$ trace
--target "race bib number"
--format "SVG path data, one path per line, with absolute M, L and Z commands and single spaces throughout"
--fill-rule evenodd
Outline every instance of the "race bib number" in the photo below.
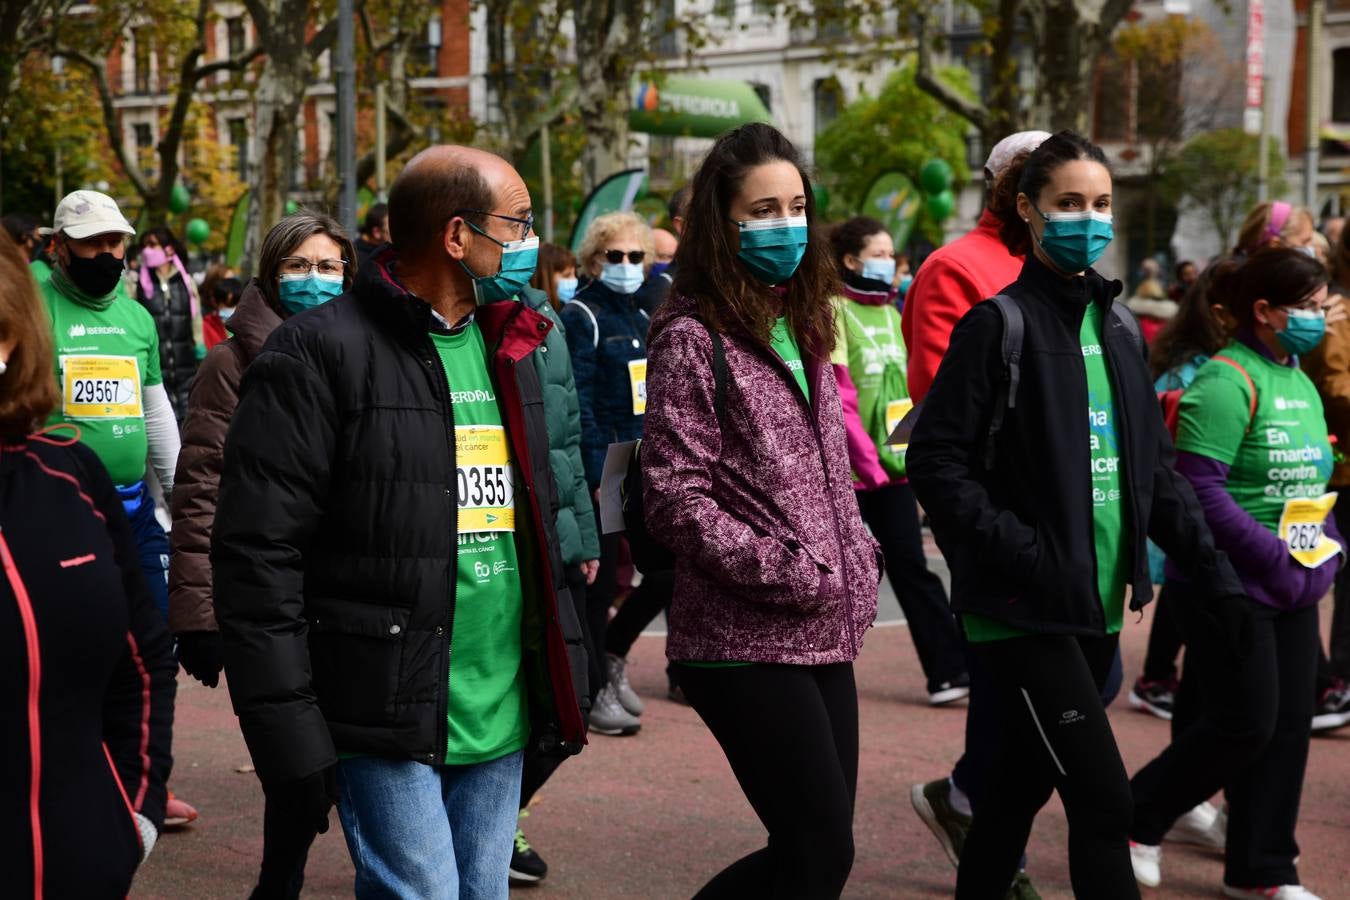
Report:
M 906 398 L 888 402 L 885 411 L 885 431 L 888 436 L 894 433 L 895 429 L 908 413 L 913 409 L 914 404 L 911 398 Z M 894 452 L 903 453 L 907 448 L 907 444 L 890 446 Z
M 119 418 L 142 418 L 143 414 L 140 374 L 136 358 L 115 356 L 69 356 L 61 356 L 63 415 L 75 419 Z
M 1318 568 L 1341 553 L 1341 545 L 1325 534 L 1325 523 L 1335 504 L 1338 495 L 1333 491 L 1318 498 L 1296 498 L 1288 500 L 1284 507 L 1279 525 L 1279 535 L 1286 545 L 1291 556 L 1302 565 L 1308 568 Z
M 513 474 L 505 431 L 502 426 L 456 426 L 455 431 L 457 477 L 458 533 L 513 532 L 515 516 Z
M 647 359 L 633 360 L 628 363 L 632 399 L 633 415 L 644 415 L 647 401 L 646 381 L 647 375 Z

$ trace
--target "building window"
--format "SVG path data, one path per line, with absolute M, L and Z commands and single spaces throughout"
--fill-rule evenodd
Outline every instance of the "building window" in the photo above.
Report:
M 1095 84 L 1095 116 L 1094 139 L 1099 142 L 1122 142 L 1130 140 L 1131 96 L 1130 86 L 1132 73 L 1130 64 L 1111 52 L 1099 65 Z
M 146 150 L 152 147 L 154 142 L 152 126 L 148 123 L 135 123 L 133 126 L 136 146 L 139 151 Z
M 134 91 L 138 94 L 150 94 L 151 70 L 151 45 L 148 29 L 138 29 L 133 31 Z
M 753 13 L 757 16 L 761 16 L 770 17 L 774 15 L 777 5 L 776 0 L 751 0 L 751 8 Z
M 842 89 L 836 78 L 816 79 L 814 87 L 815 134 L 819 135 L 827 126 L 837 118 L 843 105 Z
M 1350 123 L 1350 47 L 1344 47 L 1334 51 L 1333 58 L 1332 108 L 1331 113 L 1332 121 L 1338 123 Z
M 226 126 L 229 143 L 235 148 L 237 172 L 241 180 L 248 180 L 249 147 L 247 118 L 241 117 L 234 117 L 226 120 Z
M 655 49 L 656 56 L 668 58 L 676 56 L 679 51 L 675 4 L 675 0 L 658 0 L 655 11 L 654 30 L 656 34 Z
M 245 22 L 242 16 L 237 16 L 226 19 L 227 44 L 229 56 L 233 57 L 242 54 L 246 48 Z
M 713 7 L 713 14 L 728 20 L 735 20 L 736 4 L 735 0 L 714 0 Z

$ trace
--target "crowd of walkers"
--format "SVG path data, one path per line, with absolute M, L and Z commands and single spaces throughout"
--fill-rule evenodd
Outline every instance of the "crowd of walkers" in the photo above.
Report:
M 1350 725 L 1350 579 L 1343 577 L 1350 431 L 1350 236 L 1281 201 L 1257 206 L 1232 251 L 1202 266 L 1183 261 L 1169 291 L 1151 260 L 1131 295 L 1093 268 L 1113 239 L 1113 176 L 1103 151 L 1076 133 L 1017 132 L 996 143 L 984 167 L 985 207 L 974 230 L 927 256 L 913 273 L 885 225 L 864 216 L 825 226 L 800 152 L 772 126 L 747 125 L 723 135 L 669 205 L 669 231 L 627 211 L 594 218 L 576 252 L 538 240 L 526 183 L 506 161 L 478 149 L 438 145 L 412 158 L 354 240 L 330 217 L 302 209 L 269 229 L 248 279 L 219 264 L 196 276 L 169 228 L 137 233 L 111 197 L 81 189 L 61 200 L 51 226 L 8 215 L 0 255 L 0 609 L 7 619 L 6 870 L 19 896 L 123 896 L 163 829 L 187 826 L 199 813 L 168 790 L 176 667 L 212 689 L 225 681 L 266 800 L 255 898 L 298 897 L 311 845 L 337 811 L 362 897 L 496 898 L 549 872 L 521 828 L 529 801 L 590 736 L 637 736 L 645 706 L 625 673 L 638 634 L 665 615 L 668 699 L 690 705 L 710 731 L 767 835 L 765 846 L 711 874 L 698 897 L 839 897 L 853 866 L 860 721 L 854 667 L 887 577 L 907 620 L 930 705 L 966 709 L 965 750 L 948 775 L 912 787 L 911 803 L 956 867 L 957 898 L 1034 898 L 1025 849 L 1037 812 L 1058 791 L 1069 822 L 1068 870 L 1077 897 L 1127 899 L 1164 882 L 1163 841 L 1201 843 L 1224 853 L 1223 895 L 1302 900 L 1295 833 L 1311 734 Z M 1171 722 L 1171 742 L 1131 778 L 1106 713 L 1123 684 L 1119 632 L 1156 596 L 1147 656 L 1127 702 Z M 952 574 L 950 595 L 924 555 L 924 517 Z M 1334 595 L 1330 645 L 1322 646 L 1318 606 Z

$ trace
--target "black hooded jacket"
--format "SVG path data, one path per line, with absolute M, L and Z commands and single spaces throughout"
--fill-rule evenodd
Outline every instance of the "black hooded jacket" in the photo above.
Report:
M 1027 631 L 1090 636 L 1104 634 L 1106 622 L 1097 593 L 1086 374 L 1079 334 L 1088 303 L 1100 304 L 1106 314 L 1122 286 L 1090 270 L 1082 277 L 1064 278 L 1029 254 L 1018 280 L 1003 291 L 1019 303 L 1025 322 L 1019 390 L 997 436 L 992 469 L 985 469 L 985 444 L 994 404 L 1002 398 L 997 386 L 1005 377 L 1002 316 L 991 301 L 978 304 L 957 324 L 907 451 L 907 471 L 953 574 L 952 603 L 955 611 L 978 613 Z M 1114 392 L 1127 507 L 1124 546 L 1130 557 L 1131 610 L 1139 610 L 1153 598 L 1145 542 L 1150 537 L 1190 575 L 1197 588 L 1214 596 L 1242 595 L 1243 589 L 1225 555 L 1217 550 L 1190 484 L 1174 470 L 1175 455 L 1136 333 L 1107 313 L 1102 343 Z

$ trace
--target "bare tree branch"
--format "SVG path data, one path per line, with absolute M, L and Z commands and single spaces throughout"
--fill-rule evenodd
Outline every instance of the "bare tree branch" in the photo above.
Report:
M 103 64 L 93 57 L 73 48 L 59 46 L 54 48 L 53 53 L 77 63 L 86 69 L 94 81 L 98 92 L 104 125 L 117 160 L 132 183 L 138 194 L 147 199 L 154 194 L 137 162 L 128 152 L 122 137 L 112 94 Z
M 244 52 L 228 59 L 216 61 L 197 67 L 193 74 L 195 80 L 200 80 L 223 71 L 238 71 L 244 69 L 255 60 L 260 58 L 265 54 L 261 45 L 256 45 Z
M 989 110 L 983 105 L 963 95 L 937 76 L 933 68 L 931 56 L 931 45 L 928 37 L 926 16 L 920 16 L 917 37 L 917 62 L 915 72 L 915 82 L 920 88 L 954 113 L 963 117 L 983 132 L 988 131 L 990 118 Z

